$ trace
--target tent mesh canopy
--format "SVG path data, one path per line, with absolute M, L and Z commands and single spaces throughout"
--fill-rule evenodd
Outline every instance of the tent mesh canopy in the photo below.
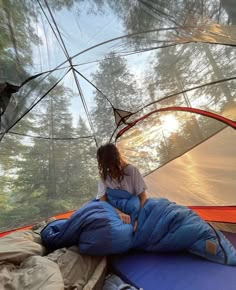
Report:
M 107 142 L 115 142 L 126 159 L 139 167 L 147 182 L 149 196 L 163 196 L 185 205 L 236 206 L 236 71 L 236 6 L 233 0 L 85 0 L 20 0 L 0 0 L 0 144 L 0 230 L 2 231 L 33 223 L 50 216 L 77 208 L 96 195 L 98 175 L 96 160 L 96 151 L 98 146 Z

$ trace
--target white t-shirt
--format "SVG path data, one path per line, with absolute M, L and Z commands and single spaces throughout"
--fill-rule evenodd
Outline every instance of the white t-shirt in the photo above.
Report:
M 104 181 L 100 179 L 99 183 L 98 184 L 98 190 L 97 194 L 96 199 L 100 199 L 106 192 L 106 188 L 117 189 L 122 189 L 127 191 L 132 194 L 137 195 L 138 195 L 147 189 L 147 187 L 141 174 L 137 168 L 133 165 L 132 164 L 128 164 L 124 169 L 124 174 L 125 172 L 124 178 L 123 178 L 120 183 L 117 179 L 112 179 L 112 178 L 108 176 L 106 180 Z

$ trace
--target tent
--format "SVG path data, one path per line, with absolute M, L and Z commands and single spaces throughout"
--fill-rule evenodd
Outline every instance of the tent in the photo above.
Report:
M 146 178 L 148 197 L 164 197 L 179 204 L 190 207 L 215 228 L 227 232 L 227 237 L 235 243 L 236 231 L 236 146 L 236 76 L 235 72 L 236 58 L 236 8 L 233 0 L 106 0 L 0 0 L 0 225 L 1 249 L 4 257 L 3 243 L 13 260 L 18 258 L 15 249 L 20 249 L 8 233 L 13 231 L 24 249 L 29 253 L 28 241 L 39 257 L 33 256 L 30 265 L 22 265 L 35 270 L 39 278 L 37 264 L 51 269 L 53 264 L 44 257 L 44 248 L 31 242 L 36 238 L 20 230 L 29 228 L 51 217 L 62 218 L 68 217 L 78 208 L 96 195 L 98 177 L 96 154 L 97 147 L 107 142 L 115 142 L 128 162 L 135 164 Z M 235 268 L 204 261 L 191 256 L 142 254 L 138 256 L 131 254 L 113 260 L 113 265 L 125 279 L 138 287 L 145 285 L 144 289 L 153 289 L 153 281 L 164 289 L 200 289 L 235 289 Z M 93 283 L 103 281 L 106 269 L 106 260 L 85 258 L 75 254 L 79 250 L 72 248 L 67 253 L 75 265 L 89 264 Z M 44 278 L 57 283 L 56 289 L 64 289 L 61 273 L 45 270 Z M 66 274 L 70 273 L 65 262 Z M 55 272 L 59 275 L 54 279 Z M 58 259 L 54 256 L 49 259 Z
M 99 145 L 108 142 L 115 142 L 127 160 L 138 166 L 145 177 L 148 187 L 148 195 L 156 197 L 162 196 L 184 205 L 190 206 L 208 221 L 217 223 L 219 227 L 235 232 L 236 214 L 236 199 L 235 195 L 236 181 L 236 98 L 235 94 L 236 82 L 235 66 L 236 62 L 236 10 L 233 0 L 202 1 L 198 0 L 177 1 L 149 0 L 64 0 L 10 1 L 0 0 L 0 7 L 0 127 L 0 231 L 4 232 L 27 226 L 51 216 L 68 214 L 96 195 L 98 175 L 96 161 L 96 150 Z

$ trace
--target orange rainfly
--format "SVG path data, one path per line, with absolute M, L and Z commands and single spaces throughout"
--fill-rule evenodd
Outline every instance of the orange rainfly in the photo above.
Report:
M 231 225 L 236 224 L 236 206 L 188 206 L 194 211 L 205 220 L 208 222 L 215 222 L 225 224 L 229 224 Z M 6 235 L 16 231 L 25 230 L 29 230 L 31 229 L 33 225 L 29 225 L 27 226 L 18 228 L 3 232 L 0 233 L 0 238 Z M 75 211 L 74 210 L 62 214 L 56 215 L 52 218 L 59 219 L 65 219 L 70 217 Z

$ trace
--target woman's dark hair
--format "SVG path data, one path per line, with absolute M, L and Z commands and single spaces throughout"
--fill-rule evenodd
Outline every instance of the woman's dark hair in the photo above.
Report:
M 120 181 L 122 180 L 125 174 L 124 175 L 124 170 L 123 166 L 125 162 L 120 153 L 118 149 L 114 144 L 110 143 L 109 143 L 99 147 L 97 151 L 97 157 L 99 173 L 102 179 L 105 180 L 109 176 L 112 178 L 116 178 Z

